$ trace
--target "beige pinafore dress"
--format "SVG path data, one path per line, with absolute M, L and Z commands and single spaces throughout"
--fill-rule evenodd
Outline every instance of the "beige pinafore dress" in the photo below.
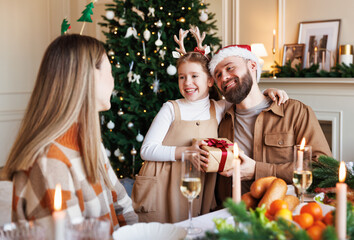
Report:
M 184 197 L 180 191 L 181 169 L 181 161 L 169 161 L 164 162 L 150 161 L 145 161 L 135 181 L 132 192 L 133 207 L 139 218 L 139 222 L 150 222 L 173 223 L 188 219 L 188 199 Z M 174 107 L 175 119 L 172 123 L 163 141 L 163 145 L 170 146 L 190 146 L 193 138 L 216 138 L 217 134 L 218 124 L 216 119 L 214 102 L 210 100 L 210 120 L 204 120 L 187 121 L 181 120 L 180 110 L 177 102 L 171 101 Z M 216 173 L 202 173 L 201 174 L 202 189 L 199 195 L 193 202 L 193 216 L 196 216 L 207 213 L 216 207 L 214 192 L 216 179 Z

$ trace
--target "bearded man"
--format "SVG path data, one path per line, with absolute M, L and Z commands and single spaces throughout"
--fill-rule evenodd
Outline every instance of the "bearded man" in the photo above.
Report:
M 209 69 L 224 97 L 233 105 L 225 114 L 219 126 L 219 137 L 227 137 L 230 141 L 237 142 L 240 148 L 242 193 L 248 192 L 252 182 L 257 179 L 269 176 L 274 176 L 284 179 L 288 184 L 292 184 L 294 153 L 294 146 L 301 143 L 302 138 L 306 138 L 306 145 L 312 146 L 312 160 L 316 159 L 321 155 L 331 156 L 331 152 L 319 123 L 312 109 L 299 101 L 292 99 L 281 105 L 267 97 L 260 91 L 258 84 L 261 72 L 257 57 L 251 51 L 250 45 L 233 45 L 225 47 L 215 54 L 209 64 Z M 231 197 L 232 185 L 232 169 L 217 176 L 216 197 L 220 206 L 226 197 Z

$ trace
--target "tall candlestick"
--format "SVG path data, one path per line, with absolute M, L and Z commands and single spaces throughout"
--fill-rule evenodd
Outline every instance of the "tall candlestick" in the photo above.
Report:
M 57 240 L 65 240 L 65 212 L 60 210 L 62 209 L 62 199 L 61 186 L 62 185 L 58 184 L 56 186 L 54 198 L 54 210 L 55 210 L 52 215 L 53 216 L 54 224 L 54 239 Z
M 273 29 L 273 48 L 272 49 L 273 53 L 275 53 L 276 43 L 276 31 L 277 30 Z
M 335 218 L 336 224 L 335 223 L 336 228 L 337 236 L 339 240 L 345 240 L 346 238 L 346 223 L 347 215 L 346 217 L 347 207 L 347 185 L 344 183 L 346 175 L 346 170 L 345 165 L 343 161 L 341 161 L 339 169 L 339 183 L 336 184 L 336 219 Z
M 239 154 L 238 147 L 237 143 L 234 143 L 234 167 L 233 178 L 233 182 L 232 197 L 234 202 L 239 203 L 241 200 L 241 183 L 240 164 L 240 159 L 238 158 Z
M 300 149 L 297 152 L 297 169 L 298 171 L 302 171 L 303 169 L 303 158 L 304 152 L 305 142 L 305 138 L 303 138 L 300 145 Z
M 321 67 L 323 71 L 325 67 L 325 51 L 322 51 L 322 60 L 321 64 L 322 66 Z
M 317 64 L 317 47 L 315 47 L 314 50 L 314 64 Z
M 306 61 L 306 66 L 304 67 L 309 68 L 310 66 L 310 54 L 311 53 L 307 52 Z

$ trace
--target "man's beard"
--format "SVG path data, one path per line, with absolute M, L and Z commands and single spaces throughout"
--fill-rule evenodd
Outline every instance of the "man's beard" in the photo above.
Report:
M 225 81 L 222 85 L 223 94 L 225 98 L 227 101 L 232 103 L 237 104 L 241 103 L 248 95 L 251 90 L 253 83 L 252 77 L 249 70 L 248 70 L 246 74 L 240 79 L 239 77 L 235 77 L 226 82 Z M 234 81 L 236 84 L 236 86 L 234 86 L 229 90 L 225 93 L 225 87 L 230 81 Z

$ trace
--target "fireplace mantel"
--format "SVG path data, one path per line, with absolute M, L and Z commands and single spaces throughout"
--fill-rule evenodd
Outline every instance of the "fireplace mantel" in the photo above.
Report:
M 290 98 L 297 99 L 310 106 L 314 111 L 319 121 L 331 122 L 332 127 L 332 142 L 331 146 L 333 155 L 337 160 L 342 160 L 347 162 L 354 161 L 354 105 L 354 78 L 275 78 L 262 78 L 259 84 L 261 89 L 272 88 L 284 89 L 288 94 Z

